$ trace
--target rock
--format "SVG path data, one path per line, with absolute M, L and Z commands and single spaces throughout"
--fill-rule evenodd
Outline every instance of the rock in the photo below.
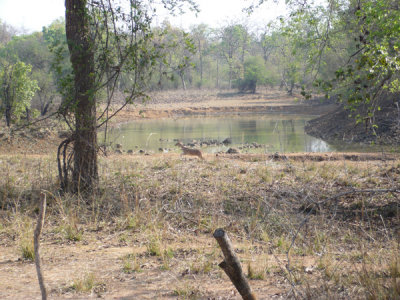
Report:
M 229 148 L 226 153 L 231 154 L 238 154 L 241 152 L 236 148 Z
M 228 144 L 232 144 L 232 139 L 231 138 L 228 138 L 224 139 L 222 143 L 226 145 Z
M 281 155 L 277 152 L 274 153 L 274 154 L 270 156 L 273 160 L 287 160 L 287 157 L 285 155 Z
M 214 139 L 213 139 L 209 141 L 210 146 L 212 144 L 217 145 L 215 144 L 219 144 L 218 140 Z

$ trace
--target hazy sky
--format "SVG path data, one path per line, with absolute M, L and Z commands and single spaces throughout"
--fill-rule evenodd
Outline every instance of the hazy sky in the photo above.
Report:
M 36 31 L 41 31 L 42 26 L 47 26 L 54 20 L 65 15 L 64 0 L 0 0 L 0 19 L 16 28 L 23 28 L 29 32 Z
M 26 30 L 28 32 L 37 31 L 41 31 L 42 27 L 48 25 L 54 20 L 65 15 L 64 0 L 0 0 L 0 19 L 5 22 L 17 28 Z M 249 1 L 239 0 L 197 0 L 201 10 L 197 18 L 194 14 L 190 13 L 181 16 L 167 17 L 172 24 L 186 28 L 193 24 L 206 23 L 213 27 L 226 24 L 232 21 L 244 20 L 246 15 L 242 12 L 242 8 L 247 7 L 250 3 Z M 264 6 L 251 16 L 249 20 L 250 24 L 266 24 L 267 22 L 284 13 L 284 4 L 276 4 L 272 3 Z M 160 17 L 157 22 L 161 22 L 164 17 Z

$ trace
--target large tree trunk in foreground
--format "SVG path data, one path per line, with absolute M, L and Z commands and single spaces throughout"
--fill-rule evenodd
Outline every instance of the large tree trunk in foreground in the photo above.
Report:
M 73 184 L 73 190 L 76 192 L 93 189 L 97 184 L 98 180 L 97 157 L 96 115 L 94 61 L 93 42 L 90 37 L 90 28 L 89 17 L 86 6 L 87 0 L 65 0 L 66 14 L 66 33 L 68 45 L 70 53 L 70 58 L 74 73 L 74 83 L 75 89 L 74 100 L 72 104 L 75 115 L 74 156 L 74 167 L 72 176 Z

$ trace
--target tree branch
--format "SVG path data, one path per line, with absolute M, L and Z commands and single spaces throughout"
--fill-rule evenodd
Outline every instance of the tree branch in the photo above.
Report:
M 223 229 L 216 229 L 213 235 L 217 241 L 224 255 L 225 259 L 219 265 L 224 271 L 228 276 L 244 300 L 256 300 L 256 297 L 254 293 L 252 293 L 251 289 L 244 275 L 239 261 L 234 252 L 233 247 L 230 240 L 228 236 Z
M 47 293 L 41 268 L 41 261 L 39 252 L 40 240 L 40 236 L 44 223 L 46 207 L 46 194 L 42 192 L 42 197 L 40 201 L 38 220 L 36 228 L 34 234 L 34 245 L 35 259 L 35 263 L 38 279 L 42 297 L 42 300 L 46 300 L 47 298 Z

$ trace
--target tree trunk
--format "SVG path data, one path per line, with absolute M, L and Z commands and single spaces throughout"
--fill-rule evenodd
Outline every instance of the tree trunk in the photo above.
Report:
M 31 115 L 31 110 L 27 107 L 25 107 L 26 116 L 26 120 L 29 124 Z
M 98 179 L 97 156 L 96 113 L 95 82 L 94 57 L 93 42 L 90 37 L 90 26 L 89 17 L 86 5 L 88 0 L 65 0 L 66 12 L 66 33 L 71 62 L 74 73 L 74 96 L 73 107 L 75 115 L 74 158 L 74 167 L 72 177 L 73 190 L 76 192 L 91 190 L 97 185 Z
M 44 106 L 41 107 L 41 116 L 47 115 L 45 114 L 47 113 L 49 108 L 52 101 L 47 102 Z
M 294 81 L 291 81 L 290 86 L 290 88 L 288 89 L 288 93 L 291 97 L 293 95 L 294 83 Z
M 5 115 L 6 123 L 7 127 L 10 127 L 11 123 L 11 107 L 7 102 L 5 110 Z
M 183 90 L 187 91 L 185 90 L 187 89 L 186 87 L 186 83 L 184 77 L 184 71 L 180 71 L 179 74 L 179 75 L 181 79 Z
M 5 115 L 6 123 L 7 127 L 10 127 L 11 123 L 11 111 L 12 109 L 11 104 L 11 99 L 10 101 L 11 95 L 10 86 L 11 78 L 11 74 L 10 77 L 5 88 L 4 95 L 5 99 L 4 100 L 6 104 L 5 105 Z M 8 76 L 8 74 L 7 74 L 4 76 Z
M 233 78 L 232 73 L 233 73 L 231 63 L 229 66 L 229 89 L 232 89 L 232 76 Z
M 163 75 L 162 64 L 160 61 L 159 66 L 159 77 L 158 86 L 159 90 L 163 90 L 163 83 L 162 85 Z
M 220 88 L 219 83 L 219 60 L 217 57 L 217 79 L 216 77 L 217 83 L 217 89 L 219 89 Z
M 198 44 L 199 57 L 200 65 L 200 88 L 202 88 L 203 82 L 203 59 L 201 46 L 201 42 L 199 39 Z

